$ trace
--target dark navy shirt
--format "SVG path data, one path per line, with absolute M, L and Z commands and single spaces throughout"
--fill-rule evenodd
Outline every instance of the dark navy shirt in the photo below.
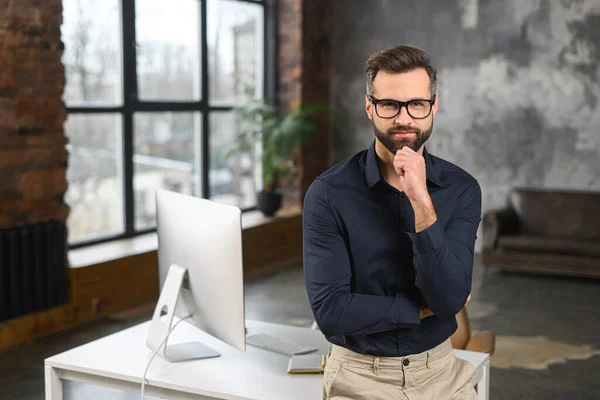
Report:
M 305 197 L 303 216 L 303 241 L 304 275 L 310 304 L 318 326 L 330 342 L 360 353 L 381 356 L 403 356 L 427 351 L 449 338 L 457 328 L 455 316 L 463 307 L 470 292 L 476 234 L 481 217 L 481 190 L 476 180 L 464 170 L 425 151 L 427 185 L 438 220 L 425 230 L 415 233 L 415 216 L 410 201 L 404 194 L 385 182 L 381 173 L 373 142 L 372 146 L 323 173 L 311 185 Z M 435 315 L 420 320 L 419 306 L 428 306 Z

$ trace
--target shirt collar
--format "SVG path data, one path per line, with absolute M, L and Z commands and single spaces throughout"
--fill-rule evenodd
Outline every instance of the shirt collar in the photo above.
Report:
M 369 189 L 373 188 L 379 181 L 384 181 L 382 174 L 380 170 L 375 149 L 375 142 L 374 140 L 367 152 L 366 160 L 365 173 L 366 182 Z M 428 181 L 442 188 L 442 185 L 439 176 L 439 171 L 436 167 L 432 156 L 428 152 L 426 148 L 424 148 L 423 154 L 426 164 L 426 175 Z

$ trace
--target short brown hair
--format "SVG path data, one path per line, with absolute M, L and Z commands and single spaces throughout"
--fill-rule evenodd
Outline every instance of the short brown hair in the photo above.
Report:
M 435 69 L 431 64 L 429 56 L 422 50 L 416 47 L 405 45 L 399 45 L 383 50 L 370 56 L 367 61 L 365 70 L 367 95 L 372 95 L 373 87 L 373 82 L 378 72 L 381 70 L 388 72 L 397 73 L 409 72 L 419 68 L 425 69 L 430 79 L 430 87 L 432 96 L 436 93 L 437 85 L 437 74 Z

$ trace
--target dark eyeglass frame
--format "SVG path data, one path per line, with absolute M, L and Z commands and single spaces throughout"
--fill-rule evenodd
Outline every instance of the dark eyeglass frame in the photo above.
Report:
M 436 99 L 436 95 L 433 95 L 433 99 L 412 99 L 408 101 L 404 102 L 391 99 L 376 99 L 370 95 L 367 96 L 370 102 L 375 106 L 375 110 L 377 114 L 380 118 L 387 119 L 391 119 L 395 118 L 400 114 L 403 107 L 405 107 L 410 117 L 414 119 L 424 119 L 430 116 Z M 430 107 L 429 111 L 427 115 L 423 117 L 414 117 L 410 112 L 408 106 L 411 102 L 416 102 L 414 101 L 425 102 L 430 102 Z M 380 102 L 390 102 L 398 104 L 398 112 L 394 116 L 388 117 L 383 117 L 379 115 L 376 104 Z

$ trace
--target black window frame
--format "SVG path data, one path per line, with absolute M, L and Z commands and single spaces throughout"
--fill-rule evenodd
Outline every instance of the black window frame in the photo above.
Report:
M 66 104 L 67 114 L 102 114 L 111 113 L 121 115 L 122 124 L 123 178 L 123 211 L 124 229 L 123 233 L 69 243 L 69 248 L 74 249 L 121 239 L 126 239 L 156 231 L 156 227 L 142 230 L 135 230 L 135 195 L 133 186 L 134 176 L 133 154 L 134 150 L 133 124 L 134 114 L 138 112 L 199 112 L 201 116 L 201 138 L 199 146 L 196 151 L 200 152 L 202 163 L 200 167 L 200 198 L 210 198 L 209 168 L 210 164 L 210 117 L 213 112 L 233 111 L 235 105 L 223 106 L 210 105 L 208 62 L 207 23 L 207 0 L 199 0 L 200 48 L 200 63 L 201 101 L 146 101 L 138 99 L 136 52 L 135 0 L 120 0 L 121 11 L 122 47 L 122 106 L 70 106 Z M 276 0 L 227 0 L 243 3 L 262 5 L 264 30 L 263 39 L 263 96 L 265 103 L 276 104 L 277 56 L 277 17 Z M 242 208 L 242 212 L 253 211 L 256 207 Z

